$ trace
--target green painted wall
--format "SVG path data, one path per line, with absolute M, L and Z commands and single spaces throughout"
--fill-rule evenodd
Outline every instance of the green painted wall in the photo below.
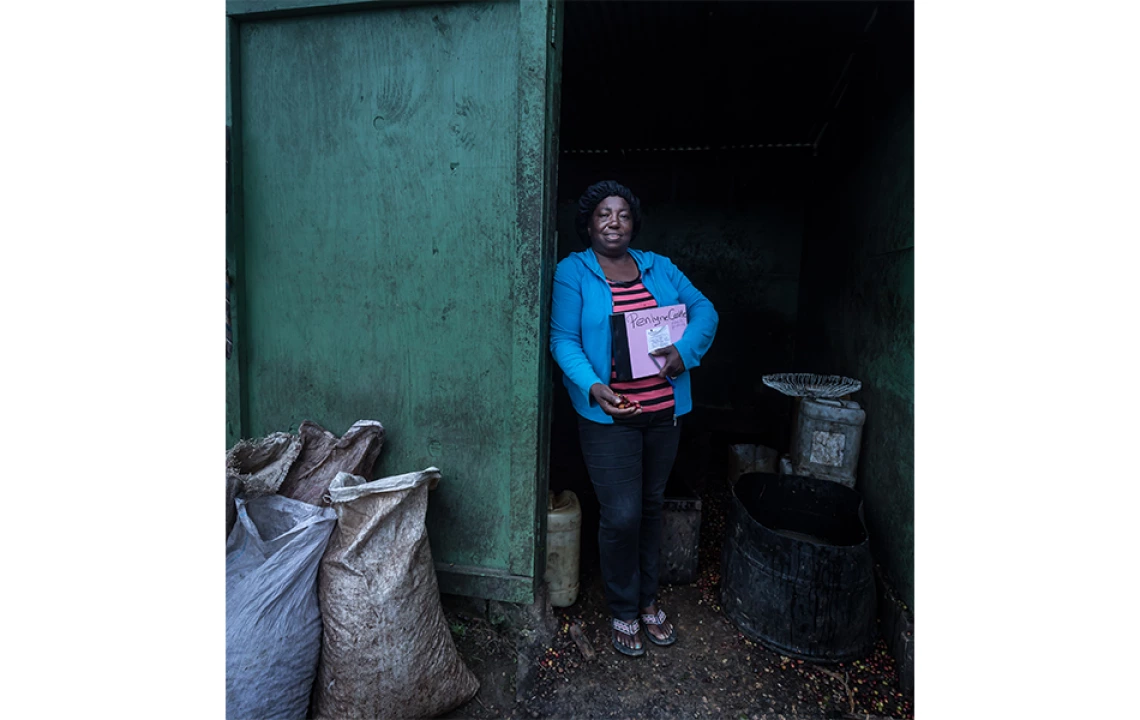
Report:
M 439 466 L 444 478 L 432 496 L 427 523 L 442 591 L 528 603 L 542 568 L 549 383 L 544 304 L 548 303 L 552 238 L 549 164 L 553 112 L 549 102 L 558 54 L 550 41 L 553 8 L 546 1 L 382 4 L 366 11 L 241 21 L 231 53 L 236 57 L 234 125 L 240 128 L 243 188 L 238 259 L 241 264 L 241 428 L 246 438 L 295 429 L 307 418 L 340 435 L 357 419 L 379 419 L 388 431 L 378 476 Z
M 866 516 L 876 557 L 907 604 L 914 606 L 914 121 L 912 5 L 899 3 L 883 12 L 880 42 L 860 53 L 857 71 L 841 114 L 833 119 L 821 145 L 807 223 L 801 272 L 800 321 L 797 348 L 797 367 L 805 371 L 847 375 L 861 380 L 864 388 L 854 396 L 866 410 L 857 488 L 864 496 Z
M 226 359 L 226 405 L 225 424 L 226 448 L 230 448 L 242 437 L 241 416 L 241 368 L 240 361 L 241 291 L 242 263 L 240 249 L 242 218 L 242 183 L 240 143 L 240 123 L 235 126 L 233 103 L 233 85 L 241 73 L 231 48 L 237 43 L 238 24 L 227 17 L 226 22 L 226 131 L 227 135 L 226 266 L 228 313 L 231 346 L 229 355 Z

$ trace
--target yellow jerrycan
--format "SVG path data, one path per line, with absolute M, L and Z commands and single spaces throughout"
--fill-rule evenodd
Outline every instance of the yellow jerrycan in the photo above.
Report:
M 564 491 L 548 497 L 548 510 L 546 565 L 545 581 L 548 586 L 550 604 L 555 607 L 568 607 L 576 601 L 579 591 L 580 541 L 582 519 L 580 503 L 573 491 Z

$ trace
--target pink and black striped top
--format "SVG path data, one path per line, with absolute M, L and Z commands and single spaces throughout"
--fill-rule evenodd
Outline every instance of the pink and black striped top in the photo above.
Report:
M 664 378 L 653 376 L 626 382 L 616 382 L 616 369 L 611 371 L 611 380 L 610 385 L 614 392 L 625 395 L 629 400 L 640 403 L 643 413 L 654 412 L 672 409 L 675 405 L 673 389 Z M 613 312 L 617 313 L 657 307 L 658 303 L 643 283 L 640 274 L 637 279 L 628 282 L 608 281 L 613 297 Z

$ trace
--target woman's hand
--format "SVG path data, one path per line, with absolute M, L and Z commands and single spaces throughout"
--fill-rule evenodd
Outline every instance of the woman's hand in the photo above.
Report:
M 677 349 L 672 345 L 653 351 L 651 355 L 665 358 L 665 363 L 661 370 L 656 376 L 663 378 L 675 378 L 685 371 L 684 363 Z
M 606 414 L 615 417 L 628 417 L 642 413 L 639 404 L 630 404 L 624 397 L 617 394 L 609 387 L 601 383 L 596 383 L 590 387 L 590 395 Z M 623 404 L 628 404 L 628 407 L 619 407 Z

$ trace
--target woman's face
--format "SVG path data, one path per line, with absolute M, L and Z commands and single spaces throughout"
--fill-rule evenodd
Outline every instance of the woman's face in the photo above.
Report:
M 596 253 L 612 257 L 618 257 L 625 253 L 631 241 L 633 226 L 633 220 L 629 205 L 625 199 L 617 196 L 611 196 L 602 200 L 594 210 L 589 225 L 589 235 L 591 246 Z

